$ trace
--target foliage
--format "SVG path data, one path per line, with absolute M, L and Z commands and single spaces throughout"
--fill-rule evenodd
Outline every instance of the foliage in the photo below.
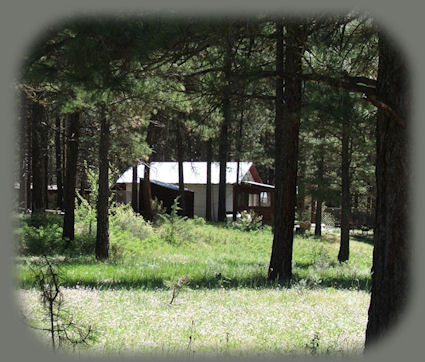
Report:
M 234 228 L 239 229 L 245 231 L 255 231 L 260 229 L 263 227 L 262 220 L 262 216 L 255 213 L 255 211 L 253 210 L 245 211 L 245 210 L 241 212 L 241 215 L 236 221 L 231 223 L 231 224 Z
M 110 211 L 110 228 L 116 228 L 118 227 L 131 233 L 133 237 L 143 240 L 149 237 L 153 233 L 153 229 L 149 222 L 145 221 L 141 215 L 135 213 L 129 204 L 114 204 Z
M 178 202 L 180 195 L 174 199 L 170 214 L 161 214 L 159 215 L 161 219 L 162 236 L 165 241 L 170 244 L 179 244 L 182 240 L 182 236 L 186 226 L 184 221 L 188 218 L 179 216 L 178 213 L 181 209 L 179 206 Z
M 24 255 L 51 255 L 64 252 L 64 243 L 62 239 L 62 227 L 56 224 L 51 225 L 41 225 L 38 227 L 27 225 L 23 225 L 18 232 L 18 253 Z
M 162 219 L 160 215 L 164 215 L 166 213 L 166 209 L 163 205 L 163 202 L 155 197 L 153 197 L 152 200 L 152 206 L 153 220 L 154 224 L 159 224 Z

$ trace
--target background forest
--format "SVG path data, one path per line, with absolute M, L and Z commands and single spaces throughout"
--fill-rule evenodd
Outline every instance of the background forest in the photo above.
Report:
M 62 287 L 74 290 L 80 286 L 112 290 L 118 286 L 146 290 L 165 287 L 172 292 L 171 306 L 180 292 L 193 293 L 199 288 L 221 288 L 294 292 L 322 288 L 331 299 L 335 289 L 357 290 L 360 300 L 373 293 L 367 319 L 363 304 L 363 321 L 355 333 L 367 327 L 366 346 L 378 338 L 395 322 L 406 297 L 407 257 L 405 236 L 406 202 L 406 69 L 396 49 L 369 17 L 354 13 L 341 16 L 229 18 L 221 19 L 134 17 L 95 17 L 74 19 L 50 28 L 26 55 L 17 87 L 21 101 L 16 176 L 18 223 L 18 264 L 20 284 L 28 301 L 37 293 L 31 287 L 44 266 L 50 271 L 52 263 L 62 270 Z M 114 204 L 111 191 L 118 176 L 130 166 L 157 161 L 220 161 L 219 223 L 207 223 L 202 219 L 186 220 L 178 216 L 178 204 L 171 215 L 165 215 L 152 200 L 145 215 L 137 215 L 128 207 Z M 265 183 L 275 185 L 274 227 L 254 223 L 256 218 L 227 221 L 225 206 L 225 168 L 228 161 L 253 161 Z M 277 352 L 295 352 L 305 347 L 311 353 L 362 349 L 363 339 L 341 346 L 341 341 L 314 334 L 306 339 L 296 336 L 292 345 L 271 344 L 270 349 Z M 294 226 L 309 221 L 314 207 L 316 229 L 294 238 Z M 63 330 L 49 327 L 54 349 Z M 194 351 L 194 325 L 192 319 L 188 351 Z M 57 196 L 49 205 L 48 192 L 56 184 Z M 238 351 L 248 348 L 242 338 L 233 347 Z M 227 335 L 224 350 L 232 349 L 225 329 L 220 338 Z M 63 210 L 63 214 L 53 215 L 47 209 Z M 371 279 L 372 248 L 374 244 L 373 275 Z M 181 342 L 176 342 L 174 349 L 181 352 Z M 183 174 L 178 189 L 184 190 Z M 323 347 L 319 338 L 329 338 Z M 397 252 L 397 260 L 386 256 Z M 200 350 L 212 351 L 201 343 Z M 69 340 L 87 342 L 83 337 Z

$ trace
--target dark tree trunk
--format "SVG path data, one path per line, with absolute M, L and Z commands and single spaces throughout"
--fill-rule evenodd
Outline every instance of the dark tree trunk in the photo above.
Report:
M 295 78 L 286 79 L 284 94 L 283 91 L 283 74 L 284 70 L 283 41 L 283 23 L 276 23 L 277 42 L 276 65 L 277 74 L 281 76 L 276 81 L 276 122 L 275 126 L 276 142 L 276 170 L 274 236 L 270 263 L 268 273 L 268 278 L 273 281 L 278 277 L 280 281 L 287 282 L 292 278 L 292 260 L 293 238 L 296 198 L 297 163 L 301 100 L 301 81 Z M 300 24 L 290 21 L 286 25 L 287 32 L 286 47 L 285 72 L 293 74 L 301 74 L 302 38 Z
M 63 172 L 62 159 L 61 126 L 61 119 L 57 115 L 55 125 L 55 150 L 56 154 L 55 155 L 56 167 L 57 201 L 56 205 L 59 210 L 62 210 L 63 206 L 63 181 L 62 176 Z
M 389 105 L 408 126 L 402 127 L 380 109 L 378 110 L 377 129 L 376 180 L 377 191 L 376 196 L 376 217 L 375 221 L 371 300 L 368 315 L 368 321 L 366 333 L 366 348 L 382 338 L 394 325 L 398 320 L 405 307 L 407 299 L 409 273 L 408 266 L 410 254 L 409 234 L 407 224 L 409 206 L 408 179 L 409 168 L 408 163 L 408 129 L 409 119 L 408 110 L 409 104 L 408 83 L 406 66 L 400 54 L 384 36 L 380 36 L 379 43 L 379 62 L 377 84 L 377 90 L 379 99 Z
M 183 167 L 184 151 L 182 143 L 182 132 L 181 127 L 180 120 L 177 120 L 176 129 L 177 150 L 178 166 L 179 193 L 179 205 L 181 209 L 178 214 L 182 216 L 186 215 L 186 206 L 184 188 L 184 176 Z
M 26 207 L 27 211 L 32 209 L 32 186 L 31 188 L 32 182 L 32 120 L 30 110 L 27 110 L 27 116 L 28 118 L 26 123 L 27 125 L 26 135 L 27 139 L 27 169 L 25 186 L 26 188 Z
M 350 180 L 349 171 L 350 163 L 349 148 L 350 124 L 347 116 L 343 114 L 342 124 L 342 149 L 341 178 L 342 183 L 341 194 L 341 223 L 340 246 L 338 256 L 338 260 L 340 263 L 349 260 L 349 250 L 350 212 Z
M 20 120 L 21 124 L 19 137 L 20 145 L 20 159 L 19 182 L 20 186 L 19 193 L 19 207 L 21 207 L 25 210 L 27 207 L 27 184 L 29 167 L 28 163 L 29 159 L 30 145 L 30 140 L 28 137 L 28 127 L 29 129 L 28 120 L 28 102 L 24 94 L 22 92 L 21 97 L 21 118 Z
M 226 177 L 227 159 L 229 150 L 228 129 L 231 123 L 231 107 L 230 103 L 231 91 L 231 77 L 232 45 L 230 37 L 230 31 L 228 30 L 226 35 L 225 42 L 224 67 L 224 74 L 225 84 L 223 90 L 222 108 L 223 114 L 223 121 L 221 126 L 219 142 L 219 161 L 220 165 L 219 188 L 218 211 L 218 221 L 222 222 L 226 221 Z
M 298 177 L 298 185 L 297 204 L 297 208 L 298 220 L 301 221 L 305 221 L 304 208 L 305 210 L 305 178 L 306 164 L 307 163 L 303 162 L 299 165 L 300 167 L 300 174 Z
M 144 168 L 144 174 L 142 188 L 142 204 L 141 213 L 145 220 L 150 221 L 154 220 L 153 219 L 152 200 L 151 190 L 150 177 L 150 163 L 146 161 Z
M 141 209 L 141 213 L 145 220 L 151 221 L 153 220 L 152 199 L 150 179 L 150 157 L 147 157 L 145 164 L 144 170 L 144 174 L 142 188 L 142 193 L 141 197 L 142 201 Z M 155 128 L 155 124 L 152 122 L 150 122 L 147 132 L 147 136 L 146 140 L 150 148 L 152 148 L 153 144 Z
M 100 112 L 100 126 L 99 159 L 99 173 L 98 188 L 97 211 L 97 227 L 95 253 L 98 260 L 106 260 L 109 256 L 109 162 L 110 140 L 110 119 L 106 115 L 105 110 L 103 107 Z
M 243 118 L 244 114 L 243 109 L 243 105 L 241 105 L 241 113 L 239 121 L 239 126 L 237 142 L 237 161 L 236 178 L 235 183 L 239 185 L 240 164 L 240 157 L 242 149 L 242 144 L 243 124 Z M 237 211 L 235 207 L 237 200 L 234 200 L 233 217 L 233 221 L 236 221 L 237 215 Z M 236 197 L 236 195 L 233 196 Z
M 75 207 L 77 165 L 80 130 L 80 114 L 76 112 L 69 116 L 68 121 L 68 127 L 66 147 L 66 174 L 64 186 L 64 211 L 63 234 L 63 238 L 69 241 L 74 240 Z
M 316 237 L 320 238 L 322 234 L 321 223 L 322 225 L 322 209 L 323 203 L 321 199 L 320 199 L 318 200 L 317 201 L 316 211 L 315 224 L 315 237 Z
M 323 187 L 324 165 L 323 150 L 320 150 L 321 153 L 318 165 L 317 182 L 318 180 L 318 189 L 317 202 L 315 218 L 315 236 L 317 237 L 321 237 L 322 233 L 321 227 L 322 221 L 322 211 Z
M 132 179 L 131 198 L 131 205 L 134 212 L 137 213 L 139 212 L 138 203 L 138 185 L 137 181 L 138 177 L 137 172 L 137 164 L 132 166 Z
M 206 194 L 206 220 L 208 221 L 212 221 L 211 209 L 212 199 L 211 201 L 212 196 L 211 191 L 211 174 L 212 152 L 212 141 L 210 138 L 207 143 L 207 173 Z
M 49 136 L 49 129 L 48 127 L 44 127 L 45 129 L 43 139 L 43 150 L 44 158 L 43 156 L 44 168 L 44 184 L 45 186 L 44 191 L 45 209 L 49 208 L 48 200 L 48 196 L 49 174 L 49 148 L 48 144 Z M 47 112 L 45 112 L 46 116 L 46 118 L 47 118 Z M 45 123 L 47 123 L 47 119 L 45 121 Z
M 34 214 L 44 212 L 46 204 L 46 190 L 47 188 L 45 176 L 45 157 L 44 152 L 47 151 L 43 149 L 44 142 L 43 139 L 48 139 L 44 133 L 43 123 L 45 120 L 45 111 L 43 106 L 37 102 L 31 101 L 31 115 L 32 137 L 31 151 L 32 167 L 32 213 Z
M 84 199 L 88 199 L 88 194 L 87 196 L 86 190 L 88 186 L 87 174 L 86 165 L 84 162 L 81 166 L 80 171 L 80 194 Z

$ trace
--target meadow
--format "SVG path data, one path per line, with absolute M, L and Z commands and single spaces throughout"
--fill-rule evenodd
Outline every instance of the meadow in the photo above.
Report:
M 309 235 L 296 237 L 294 241 L 293 279 L 290 285 L 267 282 L 267 271 L 273 235 L 270 227 L 261 227 L 248 231 L 240 224 L 208 224 L 202 219 L 163 221 L 152 225 L 133 215 L 129 209 L 119 207 L 111 219 L 111 258 L 104 262 L 96 261 L 92 252 L 95 230 L 88 217 L 77 217 L 77 234 L 72 246 L 64 249 L 61 241 L 57 239 L 61 229 L 59 216 L 53 216 L 35 225 L 30 225 L 29 218 L 21 217 L 17 229 L 17 298 L 29 325 L 42 328 L 46 322 L 33 272 L 45 253 L 59 272 L 65 308 L 80 323 L 92 326 L 96 337 L 89 345 L 64 346 L 65 350 L 86 354 L 117 354 L 150 353 L 155 355 L 224 356 L 294 354 L 313 354 L 348 355 L 362 353 L 370 294 L 370 270 L 372 262 L 371 236 L 362 239 L 353 237 L 350 244 L 350 261 L 338 264 L 339 233 L 337 229 L 327 227 L 322 238 L 317 239 Z M 35 329 L 34 333 L 48 344 L 48 334 Z

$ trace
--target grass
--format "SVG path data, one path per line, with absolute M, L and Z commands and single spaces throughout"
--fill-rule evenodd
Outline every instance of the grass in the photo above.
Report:
M 369 300 L 370 272 L 372 257 L 372 245 L 362 241 L 350 241 L 350 260 L 342 265 L 337 262 L 339 244 L 336 232 L 328 229 L 323 239 L 296 237 L 294 241 L 293 268 L 294 278 L 290 288 L 282 288 L 276 283 L 269 283 L 266 277 L 272 242 L 271 229 L 247 232 L 212 224 L 201 224 L 188 219 L 178 242 L 171 244 L 162 240 L 160 227 L 152 230 L 150 236 L 142 240 L 117 230 L 113 231 L 115 257 L 109 262 L 98 262 L 91 256 L 55 256 L 61 272 L 65 298 L 70 308 L 81 321 L 90 322 L 100 334 L 97 342 L 89 347 L 78 347 L 87 353 L 104 353 L 108 354 L 142 352 L 167 355 L 172 354 L 243 355 L 285 353 L 322 353 L 343 354 L 360 352 L 363 346 Z M 17 263 L 17 273 L 19 284 L 19 299 L 25 312 L 32 321 L 40 320 L 41 307 L 37 300 L 37 291 L 32 288 L 34 281 L 29 265 L 39 257 L 20 256 Z M 179 292 L 171 304 L 173 289 L 178 284 Z

